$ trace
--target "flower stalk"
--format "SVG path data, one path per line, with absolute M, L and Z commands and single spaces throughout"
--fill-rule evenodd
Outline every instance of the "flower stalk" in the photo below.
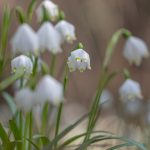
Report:
M 110 81 L 116 74 L 115 72 L 109 73 L 108 70 L 110 64 L 111 58 L 115 50 L 115 48 L 119 40 L 122 36 L 126 38 L 132 34 L 128 31 L 129 30 L 123 28 L 123 29 L 118 30 L 112 37 L 110 41 L 106 50 L 106 52 L 103 64 L 101 79 L 100 78 L 99 84 L 97 89 L 97 93 L 91 106 L 89 117 L 89 120 L 87 129 L 87 133 L 88 133 L 85 137 L 84 141 L 85 143 L 88 139 L 89 140 L 91 133 L 95 126 L 96 122 L 100 109 L 99 104 L 101 102 L 99 102 L 102 92 L 107 85 Z

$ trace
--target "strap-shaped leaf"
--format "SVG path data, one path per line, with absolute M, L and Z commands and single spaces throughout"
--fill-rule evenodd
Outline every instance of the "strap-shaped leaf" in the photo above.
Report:
M 78 125 L 84 120 L 87 118 L 88 114 L 87 114 L 83 116 L 77 121 L 76 122 L 65 129 L 56 137 L 54 139 L 51 143 L 48 144 L 50 145 L 48 145 L 42 149 L 44 150 L 48 150 L 52 149 L 55 144 L 66 135 Z
M 17 110 L 15 103 L 12 96 L 6 92 L 3 92 L 2 95 L 6 101 L 13 115 L 15 115 Z

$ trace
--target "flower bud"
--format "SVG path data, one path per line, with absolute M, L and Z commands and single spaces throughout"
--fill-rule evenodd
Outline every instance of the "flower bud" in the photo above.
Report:
M 37 35 L 36 34 L 31 27 L 27 24 L 23 24 L 21 25 L 20 25 L 17 31 L 13 37 L 11 43 L 14 56 L 15 55 L 19 53 L 19 54 L 23 54 L 27 55 L 31 53 L 32 54 L 37 55 L 38 53 L 39 46 L 38 39 Z
M 128 60 L 130 64 L 135 64 L 136 66 L 140 66 L 141 63 L 143 58 L 147 58 L 149 55 L 148 47 L 147 46 L 145 42 L 139 38 L 132 36 L 128 38 L 125 44 L 123 52 L 124 57 Z
M 62 40 L 63 41 L 67 41 L 65 42 L 72 43 L 75 39 L 76 41 L 75 29 L 74 25 L 73 25 L 70 23 L 64 20 L 63 20 L 59 22 L 58 22 L 55 27 L 56 30 L 60 33 Z
M 128 100 L 143 99 L 143 97 L 141 93 L 141 88 L 139 83 L 130 79 L 127 79 L 121 86 L 119 89 L 119 91 L 120 99 L 124 102 L 128 101 Z
M 50 0 L 43 0 L 42 2 L 37 9 L 36 12 L 37 17 L 39 22 L 43 21 L 45 13 L 44 12 L 45 9 L 46 13 L 51 21 L 56 21 L 58 19 L 59 15 L 59 9 L 57 5 Z
M 12 71 L 14 74 L 17 70 L 18 71 L 24 70 L 24 72 L 26 75 L 30 75 L 31 74 L 33 69 L 33 65 L 31 59 L 28 57 L 24 55 L 19 55 L 21 56 L 18 56 L 11 61 L 11 65 Z
M 39 39 L 40 49 L 40 50 L 44 51 L 42 50 L 46 50 L 46 49 L 54 54 L 56 54 L 62 51 L 61 46 L 61 42 L 62 42 L 59 34 L 55 29 L 51 23 L 47 22 L 45 22 L 45 24 L 44 22 L 38 31 L 37 34 Z
M 68 62 L 67 62 L 70 72 L 72 72 L 76 70 L 77 69 L 81 72 L 85 71 L 87 69 L 91 69 L 90 62 L 90 58 L 88 53 L 82 49 L 78 49 L 76 50 L 75 50 L 71 52 L 71 56 L 68 58 Z
M 36 99 L 37 103 L 42 104 L 43 104 L 47 101 L 51 102 L 53 105 L 57 105 L 61 102 L 63 101 L 63 88 L 62 84 L 57 81 L 57 80 L 52 77 L 48 75 L 45 75 L 39 82 L 36 88 Z

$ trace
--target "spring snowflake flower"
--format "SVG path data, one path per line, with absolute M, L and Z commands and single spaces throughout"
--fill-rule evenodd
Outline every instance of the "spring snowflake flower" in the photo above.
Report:
M 28 88 L 24 88 L 22 89 L 17 92 L 16 91 L 15 98 L 14 99 L 18 108 L 19 109 L 25 112 L 29 112 L 32 108 L 34 105 L 34 92 L 32 91 Z
M 30 58 L 24 55 L 21 55 L 16 57 L 11 61 L 11 65 L 12 71 L 14 74 L 17 70 L 17 72 L 23 70 L 25 71 L 23 72 L 27 75 L 31 74 L 33 69 L 33 64 Z
M 88 53 L 82 49 L 78 49 L 76 50 L 75 50 L 71 52 L 71 56 L 68 58 L 68 62 L 67 62 L 70 72 L 72 72 L 76 70 L 77 69 L 81 72 L 85 71 L 87 69 L 91 69 L 90 62 L 90 58 Z
M 143 97 L 141 93 L 141 88 L 139 83 L 130 79 L 127 79 L 122 85 L 119 89 L 119 94 L 122 101 L 125 102 L 129 100 L 142 99 L 143 99 Z
M 149 55 L 148 47 L 147 46 L 145 42 L 139 38 L 132 36 L 128 38 L 125 44 L 123 53 L 124 57 L 128 60 L 130 64 L 135 64 L 136 66 L 140 66 L 141 62 L 143 58 L 147 58 Z
M 42 51 L 46 49 L 54 54 L 56 54 L 62 51 L 61 46 L 61 44 L 62 42 L 59 34 L 55 29 L 51 23 L 47 22 L 45 22 L 45 24 L 44 22 L 40 28 L 37 33 L 39 40 L 40 48 Z
M 124 103 L 123 108 L 124 113 L 127 117 L 136 116 L 140 115 L 140 114 L 143 110 L 143 106 L 142 101 L 138 99 L 135 99 L 131 101 L 126 101 L 128 102 Z
M 110 91 L 106 89 L 104 89 L 101 95 L 100 100 L 100 106 L 105 109 L 108 109 L 112 107 L 113 105 L 113 97 Z
M 72 43 L 75 39 L 76 41 L 75 29 L 74 25 L 73 25 L 70 23 L 64 20 L 63 20 L 59 22 L 58 22 L 55 27 L 56 29 L 60 34 L 61 35 L 62 41 L 67 41 L 65 42 Z
M 62 84 L 57 81 L 57 80 L 52 77 L 48 75 L 45 75 L 39 82 L 36 88 L 36 97 L 37 103 L 42 104 L 46 102 L 47 101 L 51 102 L 53 105 L 57 105 L 61 102 L 63 101 L 63 88 Z
M 22 54 L 29 54 L 31 53 L 37 56 L 39 47 L 38 38 L 36 34 L 32 28 L 27 24 L 23 23 L 25 24 L 20 25 L 18 29 L 12 39 L 11 42 L 13 53 L 15 55 L 19 53 Z
M 45 8 L 47 15 L 48 13 L 48 18 L 49 16 L 51 21 L 56 21 L 58 19 L 59 15 L 59 9 L 57 5 L 50 0 L 43 0 L 43 1 L 39 6 L 36 11 L 36 14 L 39 21 L 40 22 L 43 20 L 44 16 L 44 10 Z

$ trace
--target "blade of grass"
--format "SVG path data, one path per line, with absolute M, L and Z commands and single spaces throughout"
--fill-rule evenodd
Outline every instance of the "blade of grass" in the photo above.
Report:
M 12 96 L 6 92 L 3 92 L 2 95 L 6 101 L 13 115 L 15 115 L 17 111 L 16 105 L 14 101 Z
M 51 149 L 52 150 L 54 145 L 60 140 L 73 129 L 78 125 L 84 120 L 87 118 L 88 114 L 87 114 L 83 116 L 78 120 L 74 123 L 72 124 L 61 132 L 58 136 L 57 134 L 57 138 L 56 136 L 47 146 L 42 149 L 44 150 L 50 150 Z

